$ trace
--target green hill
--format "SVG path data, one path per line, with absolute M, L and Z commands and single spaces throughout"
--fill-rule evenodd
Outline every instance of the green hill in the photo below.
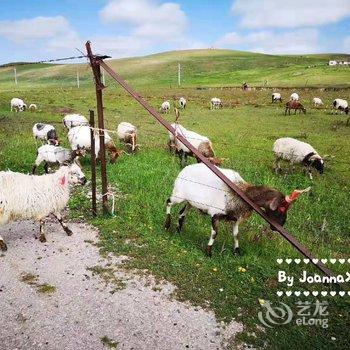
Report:
M 113 59 L 108 61 L 111 66 L 120 73 L 130 82 L 136 86 L 152 85 L 169 87 L 177 85 L 177 77 L 178 63 L 181 63 L 182 79 L 182 85 L 187 87 L 200 86 L 239 86 L 245 81 L 254 86 L 262 86 L 266 84 L 270 86 L 301 87 L 308 86 L 325 87 L 329 86 L 346 87 L 350 86 L 350 67 L 331 67 L 327 65 L 329 60 L 345 58 L 345 54 L 327 54 L 298 56 L 294 55 L 287 56 L 262 54 L 247 52 L 227 50 L 205 49 L 207 50 L 191 50 L 167 52 L 141 57 L 122 59 Z M 82 85 L 91 83 L 91 72 L 89 66 L 85 64 L 66 64 L 62 65 L 44 64 L 30 64 L 17 66 L 18 87 L 31 87 L 37 85 L 75 85 L 77 70 L 79 71 L 80 81 Z M 0 87 L 9 88 L 14 86 L 13 79 L 13 66 L 0 68 Z

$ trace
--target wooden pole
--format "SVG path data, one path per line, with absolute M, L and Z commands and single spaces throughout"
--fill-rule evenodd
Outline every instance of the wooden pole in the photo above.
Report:
M 79 71 L 77 67 L 77 75 L 76 73 L 77 81 L 77 87 L 80 88 L 80 82 L 79 75 Z
M 181 84 L 181 65 L 182 64 L 178 63 L 178 86 L 182 85 Z
M 17 74 L 16 67 L 14 67 L 14 79 L 16 86 L 18 82 L 17 81 Z
M 95 111 L 91 110 L 89 111 L 90 115 L 90 124 L 91 130 L 90 128 L 91 144 L 91 176 L 92 198 L 92 214 L 93 216 L 97 216 L 97 212 L 96 193 L 96 164 L 95 143 L 95 133 L 93 128 L 95 128 L 94 112 Z
M 104 86 L 105 84 L 105 72 L 106 71 L 102 70 L 102 82 Z

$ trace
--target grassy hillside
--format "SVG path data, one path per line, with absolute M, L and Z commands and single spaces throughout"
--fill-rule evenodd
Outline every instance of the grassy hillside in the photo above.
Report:
M 228 50 L 192 50 L 167 52 L 143 57 L 113 60 L 109 60 L 109 64 L 133 84 L 137 86 L 153 85 L 167 87 L 177 85 L 177 64 L 181 62 L 182 72 L 182 83 L 184 87 L 201 86 L 239 86 L 245 81 L 254 86 L 269 86 L 302 87 L 307 86 L 324 87 L 329 86 L 346 87 L 350 86 L 350 67 L 328 67 L 327 63 L 329 59 L 346 57 L 340 54 L 333 54 L 298 56 L 280 56 Z M 91 83 L 91 73 L 87 64 L 75 64 L 63 65 L 42 64 L 38 65 L 23 65 L 17 66 L 17 72 L 19 84 L 22 88 L 38 85 L 49 85 L 74 86 L 76 82 L 76 75 L 78 69 L 82 85 Z M 12 67 L 0 68 L 0 86 L 5 89 L 14 88 Z

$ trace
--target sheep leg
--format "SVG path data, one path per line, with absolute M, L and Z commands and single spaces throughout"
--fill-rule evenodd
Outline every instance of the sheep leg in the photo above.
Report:
M 44 167 L 45 173 L 48 174 L 49 172 L 49 167 L 47 162 L 45 162 Z
M 5 251 L 7 250 L 7 246 L 4 241 L 2 237 L 0 235 L 0 250 Z
M 287 115 L 288 108 L 286 108 L 285 111 L 284 115 Z
M 40 229 L 39 241 L 43 243 L 47 242 L 46 241 L 45 232 L 45 222 L 44 220 L 40 220 L 40 227 L 39 231 Z
M 307 168 L 310 180 L 313 180 L 312 171 L 310 166 L 307 167 Z
M 171 223 L 171 208 L 173 204 L 171 200 L 171 198 L 170 197 L 167 201 L 166 212 L 166 218 L 165 222 L 164 227 L 166 230 L 169 230 Z
M 234 248 L 233 253 L 234 255 L 238 255 L 242 254 L 240 252 L 238 239 L 238 235 L 239 229 L 238 231 L 239 221 L 236 221 L 233 226 L 233 230 L 232 232 L 234 243 Z
M 211 257 L 212 255 L 212 247 L 213 245 L 218 232 L 219 221 L 217 216 L 215 214 L 212 218 L 212 224 L 211 235 L 208 244 L 206 248 L 206 252 L 207 256 Z
M 178 234 L 179 233 L 182 231 L 183 225 L 185 221 L 186 215 L 191 206 L 188 202 L 181 210 L 180 209 L 179 216 L 177 230 Z
M 63 220 L 61 214 L 59 213 L 55 213 L 57 214 L 53 214 L 57 219 L 68 236 L 71 236 L 73 233 L 66 224 Z
M 276 175 L 277 174 L 279 173 L 281 169 L 280 164 L 280 160 L 282 160 L 278 157 L 276 157 L 274 163 L 273 167 L 275 171 Z

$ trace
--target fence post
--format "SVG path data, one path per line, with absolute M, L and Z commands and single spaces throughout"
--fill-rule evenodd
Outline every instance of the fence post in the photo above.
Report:
M 77 87 L 80 88 L 80 82 L 79 71 L 77 67 L 77 72 L 76 76 L 77 80 Z
M 181 84 L 181 65 L 182 64 L 178 63 L 178 84 L 179 88 Z
M 16 67 L 14 67 L 14 79 L 16 86 L 17 84 L 17 74 Z
M 94 112 L 95 111 L 91 110 L 89 111 L 90 115 L 90 125 L 91 147 L 91 176 L 92 198 L 92 215 L 95 216 L 97 215 L 96 191 L 96 164 L 95 143 L 95 131 L 94 129 L 95 127 Z

